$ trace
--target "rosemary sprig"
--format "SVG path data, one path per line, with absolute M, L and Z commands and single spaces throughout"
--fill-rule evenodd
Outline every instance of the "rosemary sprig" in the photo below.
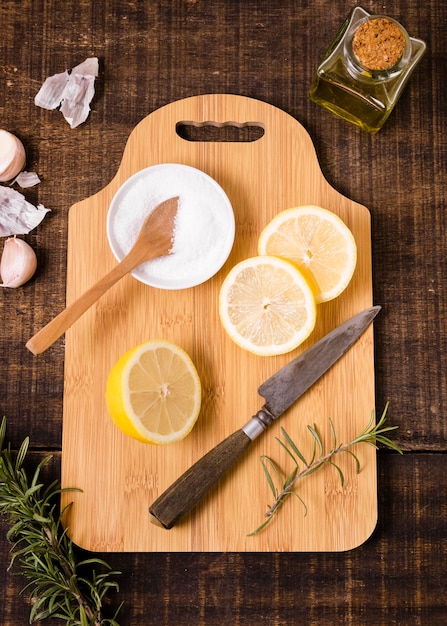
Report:
M 4 450 L 3 445 L 6 432 L 6 419 L 4 416 L 0 428 L 0 514 L 7 516 L 11 525 L 6 538 L 13 543 L 9 568 L 18 560 L 21 572 L 29 582 L 21 592 L 29 592 L 31 604 L 30 623 L 50 617 L 65 620 L 69 626 L 119 626 L 116 617 L 120 607 L 111 620 L 102 616 L 104 596 L 111 590 L 118 591 L 118 584 L 112 578 L 121 572 L 113 571 L 103 560 L 92 558 L 78 561 L 72 542 L 63 529 L 61 522 L 63 511 L 58 514 L 56 503 L 62 491 L 73 491 L 77 489 L 61 489 L 58 479 L 45 488 L 39 480 L 41 470 L 53 457 L 47 456 L 38 465 L 30 482 L 23 466 L 29 445 L 29 437 L 24 440 L 14 460 L 10 443 Z M 93 569 L 89 578 L 89 571 L 95 565 L 106 571 L 99 574 Z
M 261 463 L 269 486 L 274 496 L 273 504 L 269 505 L 265 514 L 266 520 L 248 536 L 256 535 L 268 525 L 289 496 L 293 495 L 299 499 L 307 515 L 307 506 L 301 497 L 295 490 L 295 486 L 298 481 L 318 470 L 325 465 L 331 465 L 338 473 L 343 488 L 345 479 L 342 469 L 334 460 L 335 456 L 342 453 L 350 455 L 355 463 L 358 474 L 361 468 L 359 459 L 351 448 L 357 444 L 366 443 L 377 448 L 378 443 L 401 454 L 400 448 L 384 434 L 398 428 L 391 426 L 385 426 L 388 403 L 387 403 L 379 421 L 374 425 L 375 414 L 373 410 L 370 420 L 365 428 L 349 442 L 344 444 L 338 444 L 335 430 L 332 420 L 329 419 L 332 440 L 330 449 L 326 451 L 324 444 L 315 424 L 306 426 L 313 437 L 313 450 L 311 459 L 308 461 L 288 434 L 285 429 L 281 427 L 281 431 L 284 441 L 276 437 L 276 439 L 292 460 L 294 465 L 292 470 L 287 476 L 273 459 L 265 455 L 261 456 Z

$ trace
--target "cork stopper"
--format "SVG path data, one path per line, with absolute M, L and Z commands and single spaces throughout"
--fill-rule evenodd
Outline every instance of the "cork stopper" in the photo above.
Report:
M 403 30 L 396 22 L 385 17 L 377 17 L 363 23 L 355 32 L 352 41 L 352 49 L 357 59 L 362 66 L 372 71 L 388 70 L 397 64 L 404 52 L 406 42 Z

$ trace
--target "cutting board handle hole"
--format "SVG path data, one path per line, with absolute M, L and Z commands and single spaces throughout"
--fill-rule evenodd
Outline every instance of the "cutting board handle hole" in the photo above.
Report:
M 182 139 L 193 142 L 253 142 L 259 140 L 264 136 L 265 130 L 263 124 L 255 122 L 240 123 L 231 121 L 222 123 L 209 121 L 203 122 L 183 121 L 176 124 L 176 133 Z

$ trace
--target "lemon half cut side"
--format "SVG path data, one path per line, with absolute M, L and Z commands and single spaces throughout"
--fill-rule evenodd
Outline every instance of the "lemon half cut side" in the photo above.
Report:
M 232 268 L 222 284 L 219 299 L 219 313 L 224 328 L 233 341 L 242 348 L 261 356 L 272 356 L 289 352 L 301 344 L 310 334 L 314 328 L 316 320 L 316 307 L 313 293 L 300 271 L 292 263 L 277 257 L 259 256 L 243 260 Z
M 181 348 L 175 344 L 165 340 L 147 341 L 126 352 L 115 364 L 108 377 L 105 393 L 106 406 L 110 416 L 117 426 L 126 434 L 145 443 L 166 444 L 178 441 L 187 436 L 193 427 L 199 415 L 201 404 L 201 385 L 198 373 L 189 355 Z
M 293 262 L 302 270 L 314 290 L 317 303 L 325 302 L 336 298 L 345 290 L 352 278 L 357 263 L 357 248 L 353 234 L 341 218 L 331 211 L 317 206 L 309 205 L 284 210 L 276 215 L 261 233 L 258 242 L 258 254 L 274 255 Z

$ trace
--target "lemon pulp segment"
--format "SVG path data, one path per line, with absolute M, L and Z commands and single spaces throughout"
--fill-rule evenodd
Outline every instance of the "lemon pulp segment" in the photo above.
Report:
M 119 359 L 110 372 L 106 387 L 106 403 L 110 416 L 123 432 L 142 441 L 153 443 L 168 443 L 182 439 L 190 432 L 199 414 L 201 402 L 201 386 L 197 371 L 189 356 L 179 346 L 163 340 L 147 342 L 129 351 Z
M 232 339 L 240 346 L 256 354 L 267 356 L 288 352 L 296 347 L 306 339 L 314 328 L 316 316 L 314 296 L 305 279 L 296 267 L 283 259 L 267 256 L 259 256 L 242 261 L 231 270 L 224 281 L 220 292 L 219 311 L 224 328 Z
M 332 300 L 342 293 L 349 283 L 356 267 L 357 251 L 355 240 L 349 228 L 337 215 L 323 208 L 314 206 L 304 206 L 285 210 L 277 215 L 264 229 L 259 237 L 258 248 L 259 254 L 273 255 L 290 260 L 301 269 L 314 290 L 317 303 Z

